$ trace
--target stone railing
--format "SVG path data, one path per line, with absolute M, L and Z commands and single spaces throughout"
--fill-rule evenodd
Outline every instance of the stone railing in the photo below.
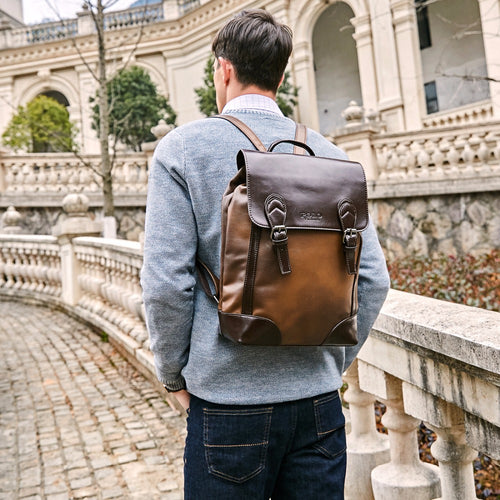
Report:
M 61 297 L 61 267 L 60 248 L 55 237 L 51 236 L 25 235 L 0 235 L 0 289 L 15 293 L 20 292 L 41 294 L 43 296 L 54 297 Z
M 451 129 L 442 129 L 404 134 L 387 135 L 374 139 L 372 143 L 377 157 L 378 175 L 378 180 L 430 179 L 474 177 L 478 175 L 489 175 L 500 171 L 500 122 L 494 122 L 486 125 L 455 127 Z
M 353 500 L 397 500 L 410 498 L 414 500 L 467 500 L 475 498 L 472 462 L 480 451 L 495 459 L 500 458 L 500 314 L 395 291 L 391 292 L 368 340 L 355 362 L 345 375 L 348 387 L 344 397 L 349 404 L 348 467 L 346 498 Z M 41 236 L 0 235 L 0 296 L 41 301 L 63 309 L 95 326 L 100 333 L 104 332 L 119 350 L 150 378 L 155 379 L 152 355 L 148 347 L 139 279 L 142 255 L 139 243 L 79 236 L 58 230 L 58 237 Z M 421 421 L 436 432 L 438 439 L 430 448 L 440 467 L 422 463 L 418 458 L 417 427 Z M 389 432 L 387 437 L 376 431 L 373 405 L 376 398 L 388 407 L 382 422 Z M 71 220 L 65 228 L 72 232 L 76 226 Z
M 423 119 L 423 128 L 429 128 L 459 126 L 469 124 L 480 124 L 493 119 L 493 106 L 491 100 L 485 100 L 487 101 L 478 102 L 450 110 L 443 111 L 431 114 Z
M 38 153 L 34 154 L 21 154 L 0 156 L 0 194 L 11 204 L 19 203 L 19 197 L 24 195 L 32 198 L 35 192 L 40 203 L 43 194 L 51 195 L 58 194 L 63 196 L 70 192 L 101 193 L 101 185 L 98 173 L 100 162 L 100 155 L 85 155 L 81 160 L 70 153 Z M 117 156 L 113 169 L 113 188 L 115 194 L 145 195 L 147 188 L 147 157 L 145 153 L 122 153 Z
M 163 8 L 162 3 L 158 3 L 149 5 L 113 12 L 109 12 L 105 14 L 104 23 L 106 30 L 113 30 L 158 22 L 163 20 Z
M 43 43 L 85 35 L 95 32 L 95 28 L 89 10 L 80 11 L 77 18 L 60 21 L 56 21 L 14 28 L 8 25 L 0 27 L 0 49 L 14 47 L 20 47 L 38 43 Z M 206 1 L 200 0 L 165 0 L 152 4 L 119 11 L 106 12 L 104 16 L 105 31 L 117 30 L 156 23 L 166 20 L 170 21 L 180 18 Z

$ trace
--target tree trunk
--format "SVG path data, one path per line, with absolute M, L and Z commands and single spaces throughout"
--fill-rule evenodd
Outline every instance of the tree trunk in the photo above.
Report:
M 104 8 L 101 0 L 98 0 L 97 6 L 96 23 L 98 42 L 98 48 L 99 108 L 100 131 L 99 129 L 101 156 L 101 167 L 103 187 L 103 216 L 114 216 L 114 204 L 112 180 L 112 166 L 109 151 L 109 117 L 107 87 L 106 70 L 106 59 L 104 32 Z

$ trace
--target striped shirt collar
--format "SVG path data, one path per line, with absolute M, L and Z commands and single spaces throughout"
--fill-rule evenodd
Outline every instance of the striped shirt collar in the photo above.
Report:
M 243 110 L 251 110 L 267 112 L 279 115 L 280 116 L 284 116 L 277 104 L 274 100 L 266 96 L 259 94 L 245 94 L 234 98 L 225 105 L 222 111 L 222 114 Z

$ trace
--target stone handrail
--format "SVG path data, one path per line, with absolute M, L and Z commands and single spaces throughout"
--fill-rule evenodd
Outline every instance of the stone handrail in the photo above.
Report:
M 495 459 L 500 458 L 500 314 L 391 290 L 387 300 L 367 342 L 345 376 L 349 386 L 344 396 L 349 405 L 351 430 L 348 436 L 348 470 L 345 498 L 352 500 L 381 500 L 406 498 L 431 500 L 440 496 L 443 500 L 474 499 L 475 495 L 472 462 L 480 450 Z M 0 235 L 0 295 L 41 301 L 62 308 L 106 333 L 117 348 L 145 373 L 154 379 L 154 365 L 147 339 L 139 279 L 142 255 L 139 243 L 90 237 L 40 236 Z M 439 469 L 418 459 L 417 427 L 422 420 L 439 436 L 430 449 L 439 463 Z M 373 406 L 376 398 L 388 407 L 382 421 L 388 432 L 388 437 L 376 432 Z
M 396 134 L 375 135 L 370 138 L 370 146 L 374 156 L 375 167 L 370 179 L 372 183 L 370 193 L 371 197 L 422 195 L 499 190 L 500 184 L 500 122 L 490 122 L 486 124 L 477 124 L 458 126 Z M 366 159 L 368 165 L 371 159 Z
M 35 193 L 64 194 L 72 192 L 100 193 L 101 189 L 99 175 L 95 172 L 99 170 L 100 155 L 84 155 L 83 159 L 90 167 L 85 165 L 81 160 L 71 153 L 34 153 L 32 154 L 13 154 L 0 156 L 0 194 L 13 196 L 28 195 Z M 113 186 L 115 194 L 145 194 L 147 183 L 147 158 L 145 153 L 121 153 L 117 155 L 113 169 Z
M 479 175 L 489 175 L 500 171 L 500 122 L 491 122 L 483 125 L 468 125 L 460 127 L 446 128 L 401 134 L 390 134 L 375 138 L 372 143 L 377 158 L 378 174 L 378 179 L 398 181 L 413 179 L 433 179 L 475 177 Z
M 493 119 L 493 106 L 491 100 L 485 100 L 485 101 L 469 104 L 461 107 L 430 114 L 425 118 L 423 120 L 423 127 L 428 128 L 458 126 L 469 124 L 479 124 Z
M 113 30 L 136 26 L 143 24 L 148 24 L 158 22 L 163 20 L 163 7 L 161 3 L 158 3 L 150 5 L 137 7 L 124 10 L 106 13 L 104 20 L 106 30 Z
M 18 291 L 35 292 L 44 296 L 61 297 L 61 269 L 60 248 L 55 237 L 35 235 L 1 235 L 0 240 L 0 289 L 16 293 Z

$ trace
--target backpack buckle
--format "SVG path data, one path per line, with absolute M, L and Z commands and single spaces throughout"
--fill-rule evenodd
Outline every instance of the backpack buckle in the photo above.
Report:
M 357 229 L 353 228 L 349 228 L 344 231 L 343 235 L 343 239 L 342 241 L 346 248 L 356 248 L 357 244 L 357 239 L 358 233 Z
M 287 229 L 285 225 L 276 225 L 271 228 L 271 229 L 270 237 L 273 244 L 282 244 L 286 242 L 288 240 L 287 235 Z

